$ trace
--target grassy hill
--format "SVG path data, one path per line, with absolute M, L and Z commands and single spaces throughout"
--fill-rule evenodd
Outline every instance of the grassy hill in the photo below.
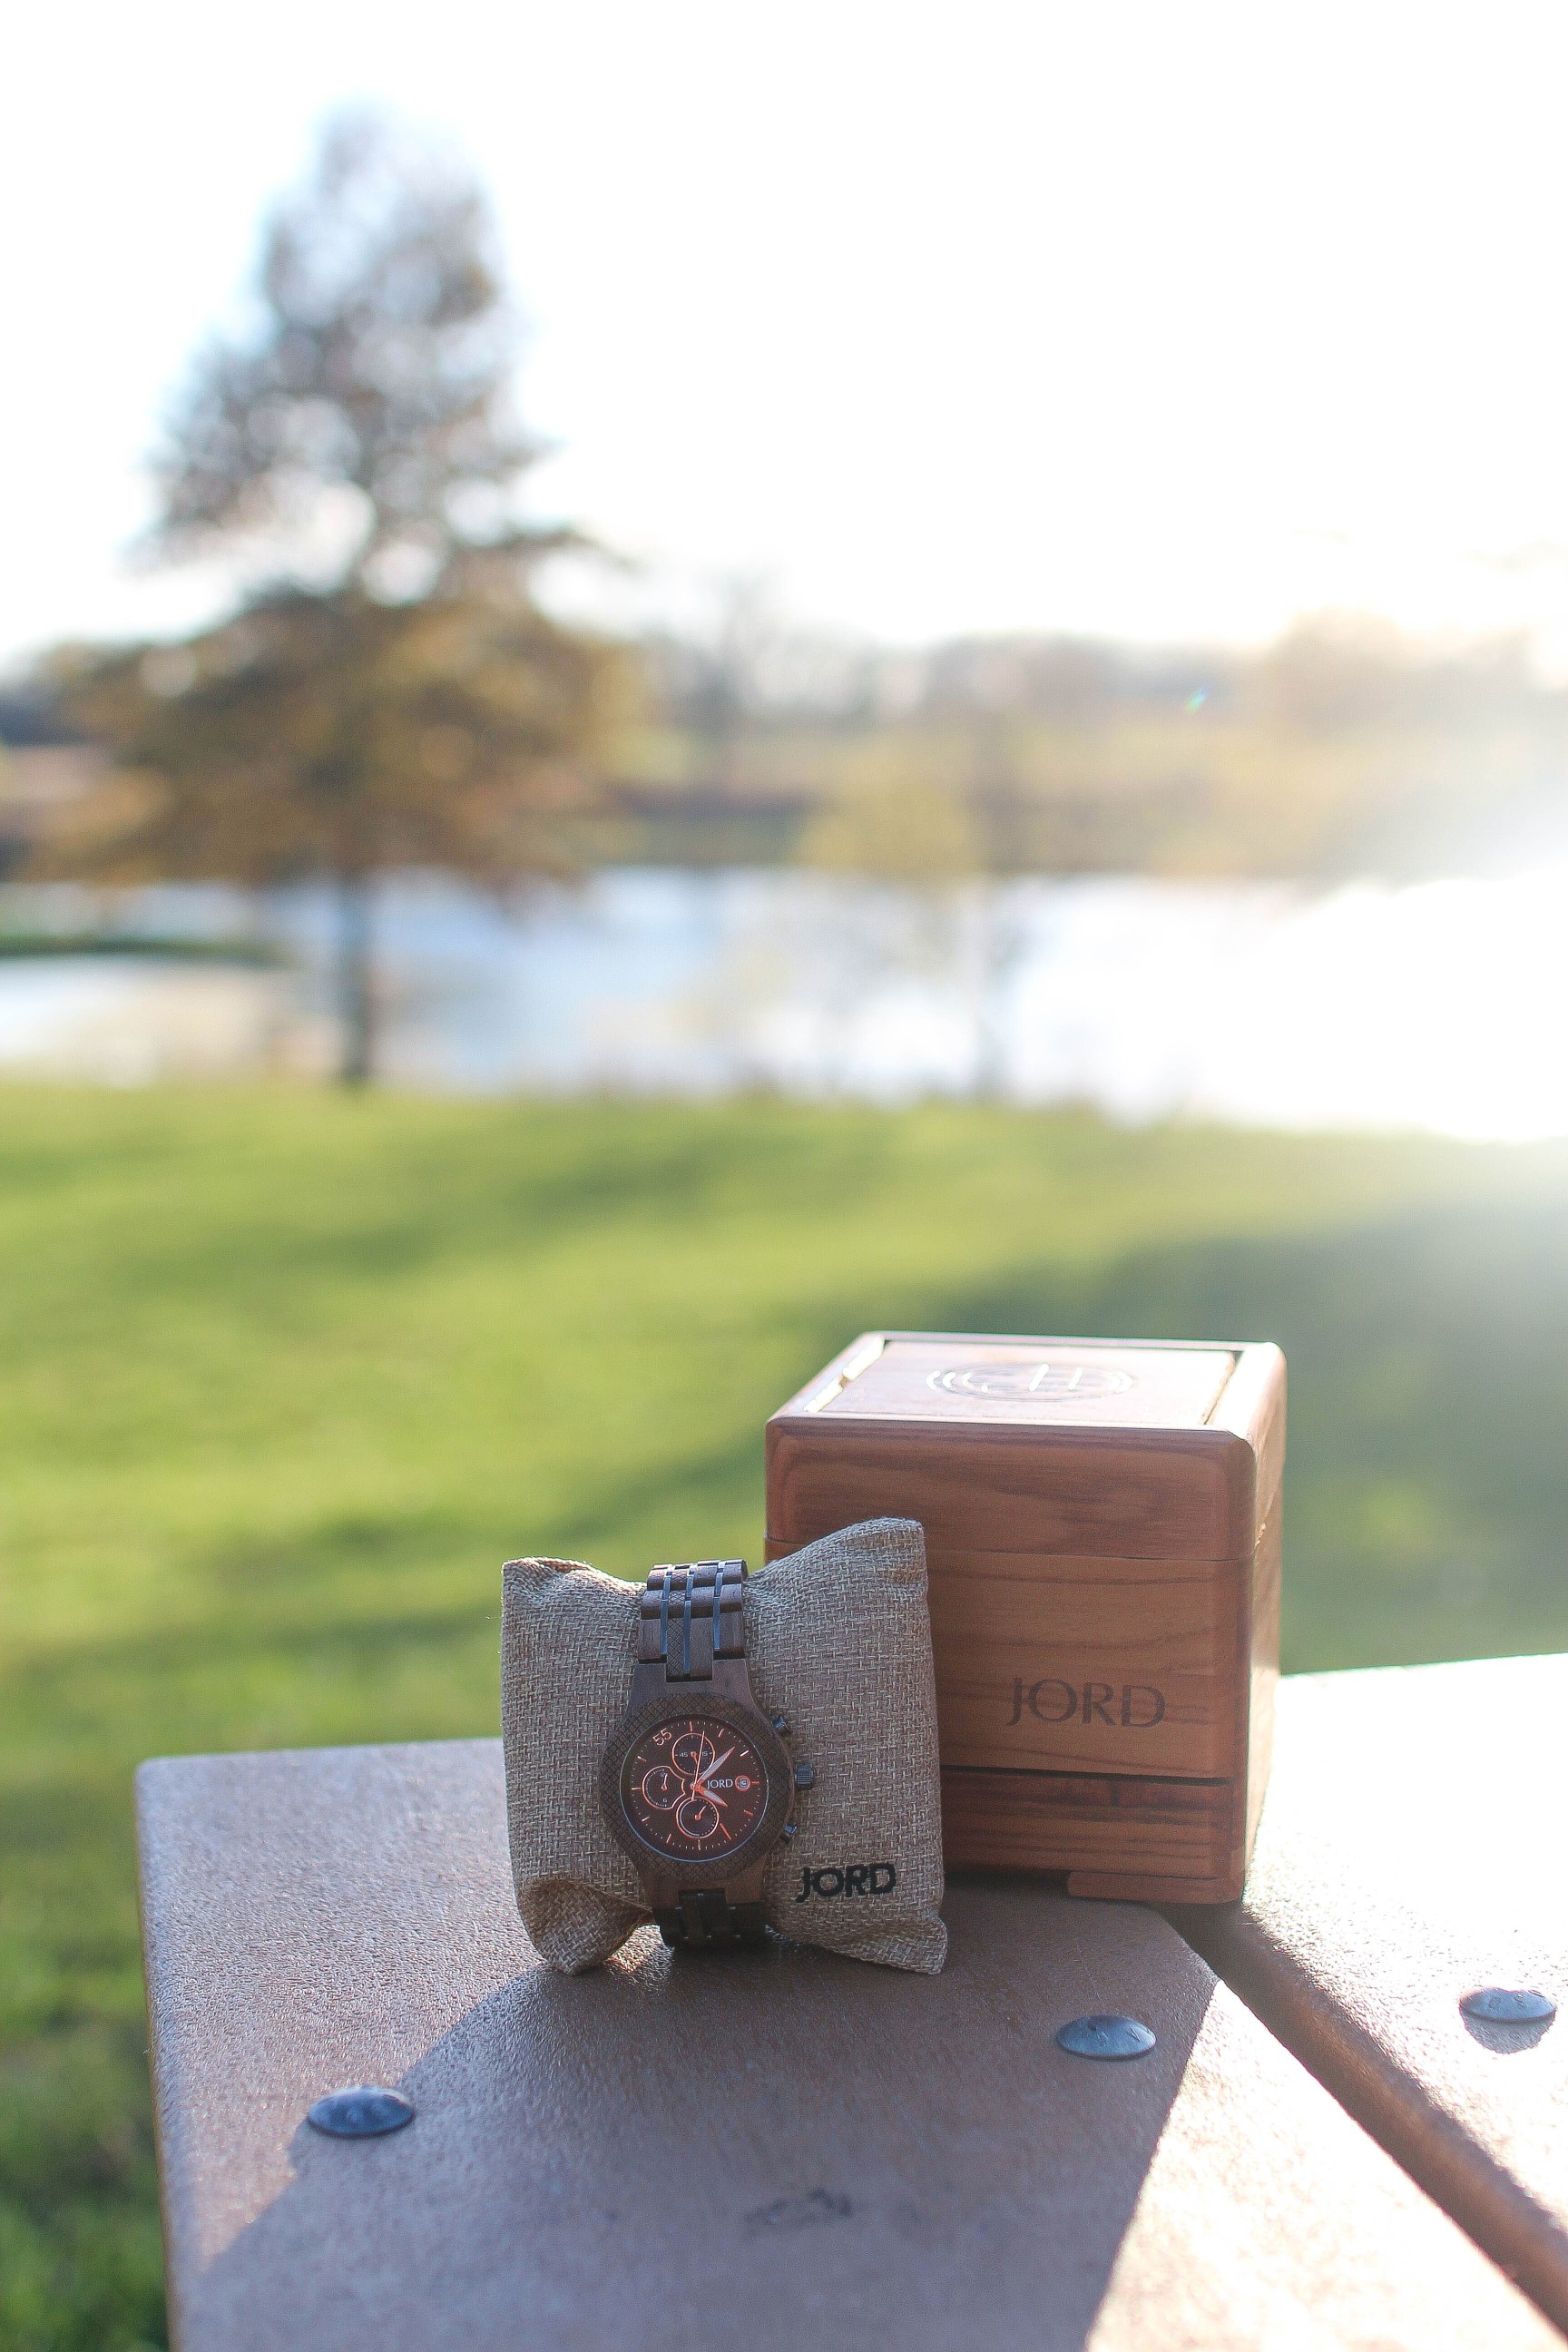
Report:
M 1294 1668 L 1566 1646 L 1568 1152 L 1110 1129 L 1087 1118 L 965 1107 L 886 1113 L 776 1106 L 479 1105 L 269 1092 L 114 1095 L 0 1091 L 0 2347 L 100 2352 L 162 2341 L 158 2240 L 145 2090 L 129 1808 L 131 1768 L 149 1752 L 482 1733 L 495 1725 L 499 1561 L 521 1549 L 580 1555 L 627 1574 L 659 1558 L 760 1550 L 761 1424 L 767 1412 L 857 1328 L 876 1324 L 1279 1339 L 1292 1359 L 1286 1662 Z

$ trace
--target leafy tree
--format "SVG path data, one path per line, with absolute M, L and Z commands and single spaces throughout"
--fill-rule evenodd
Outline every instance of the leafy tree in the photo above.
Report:
M 177 646 L 135 647 L 62 666 L 62 702 L 68 714 L 112 746 L 125 784 L 54 851 L 54 863 L 120 877 L 224 877 L 258 885 L 316 873 L 332 877 L 339 899 L 345 1080 L 369 1076 L 374 1051 L 372 917 L 374 876 L 415 863 L 494 879 L 561 867 L 569 856 L 568 819 L 590 799 L 583 765 L 613 716 L 620 671 L 611 650 L 550 620 L 531 590 L 535 565 L 571 537 L 520 520 L 517 488 L 539 452 L 509 411 L 516 330 L 498 281 L 481 194 L 432 147 L 362 111 L 329 126 L 311 178 L 273 215 L 265 236 L 257 318 L 248 335 L 213 344 L 198 360 L 154 467 L 162 499 L 151 550 L 165 561 L 216 556 L 267 580 L 230 619 Z

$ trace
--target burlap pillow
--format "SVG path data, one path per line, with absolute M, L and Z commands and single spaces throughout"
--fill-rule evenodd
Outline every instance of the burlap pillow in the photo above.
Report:
M 765 1871 L 763 1899 L 768 1923 L 789 1936 L 888 1965 L 934 1973 L 945 1958 L 939 1769 L 923 1536 L 917 1522 L 882 1518 L 826 1537 L 749 1578 L 743 1598 L 745 1641 L 752 1687 L 762 1707 L 790 1718 L 795 1757 L 814 1766 L 815 1782 L 795 1798 L 796 1835 L 775 1848 Z M 572 1974 L 602 1963 L 649 1916 L 637 1874 L 602 1817 L 597 1787 L 603 1750 L 627 1707 L 638 1591 L 579 1563 L 531 1558 L 508 1563 L 503 1572 L 502 1717 L 512 1871 L 522 1924 L 545 1961 Z

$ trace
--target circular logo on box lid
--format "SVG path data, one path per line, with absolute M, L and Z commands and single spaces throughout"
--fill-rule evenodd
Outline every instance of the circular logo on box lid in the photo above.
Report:
M 1103 1366 L 1049 1360 L 1032 1363 L 980 1363 L 946 1369 L 929 1375 L 929 1385 L 949 1393 L 1025 1402 L 1070 1403 L 1099 1399 L 1127 1391 L 1136 1384 L 1132 1374 Z

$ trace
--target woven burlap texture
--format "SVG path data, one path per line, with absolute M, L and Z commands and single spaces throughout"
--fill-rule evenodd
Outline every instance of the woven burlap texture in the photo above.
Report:
M 934 1974 L 945 1958 L 939 1767 L 923 1536 L 918 1522 L 882 1518 L 825 1538 L 749 1578 L 743 1598 L 746 1650 L 753 1692 L 764 1711 L 789 1718 L 795 1759 L 814 1767 L 814 1783 L 795 1798 L 796 1835 L 776 1847 L 764 1874 L 764 1906 L 769 1924 L 796 1939 L 888 1965 Z M 640 1880 L 601 1814 L 597 1781 L 604 1750 L 626 1709 L 636 1643 L 637 1590 L 579 1562 L 525 1558 L 503 1570 L 502 1713 L 511 1860 L 519 1910 L 530 1937 L 548 1964 L 573 1974 L 602 1963 L 648 1917 Z

